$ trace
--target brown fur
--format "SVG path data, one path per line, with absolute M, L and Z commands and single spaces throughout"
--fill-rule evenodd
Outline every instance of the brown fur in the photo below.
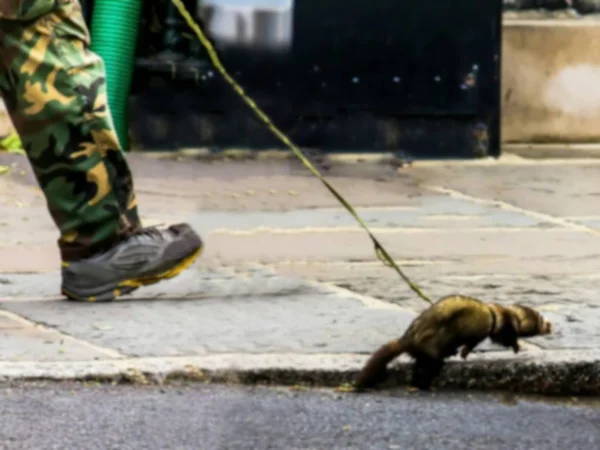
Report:
M 552 334 L 552 325 L 537 311 L 530 307 L 520 304 L 514 304 L 507 307 L 514 311 L 518 318 L 520 323 L 519 330 L 519 337 L 530 337 L 540 335 Z
M 536 311 L 522 305 L 504 306 L 492 303 L 487 304 L 475 298 L 459 295 L 443 297 L 415 318 L 401 338 L 390 341 L 373 353 L 359 374 L 355 383 L 355 389 L 368 388 L 380 383 L 386 378 L 388 363 L 402 354 L 407 352 L 415 361 L 412 373 L 411 386 L 421 389 L 429 389 L 433 380 L 440 372 L 446 358 L 456 355 L 462 346 L 461 356 L 464 360 L 476 346 L 488 337 L 495 343 L 512 348 L 515 353 L 519 352 L 518 337 L 544 334 L 552 328 Z

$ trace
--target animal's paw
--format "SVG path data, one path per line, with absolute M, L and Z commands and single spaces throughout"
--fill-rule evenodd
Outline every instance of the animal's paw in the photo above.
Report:
M 515 354 L 519 353 L 520 349 L 519 343 L 517 342 L 515 342 L 512 347 L 513 350 Z

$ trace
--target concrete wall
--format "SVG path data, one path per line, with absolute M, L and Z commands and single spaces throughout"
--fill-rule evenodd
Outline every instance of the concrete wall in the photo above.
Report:
M 600 0 L 504 0 L 503 54 L 502 65 L 502 141 L 508 143 L 519 142 L 534 143 L 560 142 L 579 143 L 600 142 Z M 2 105 L 0 105 L 0 136 L 6 133 L 10 125 Z
M 502 142 L 524 142 L 547 143 L 551 142 L 592 143 L 600 142 L 600 13 L 600 0 L 572 0 L 575 9 L 564 9 L 564 0 L 505 0 L 506 11 L 504 16 L 502 74 Z M 518 10 L 519 3 L 523 4 L 544 3 L 553 10 Z
M 502 127 L 503 141 L 508 142 L 532 141 L 537 142 L 587 142 L 600 140 L 600 22 L 569 19 L 527 21 L 522 19 L 506 21 L 504 28 L 503 51 Z

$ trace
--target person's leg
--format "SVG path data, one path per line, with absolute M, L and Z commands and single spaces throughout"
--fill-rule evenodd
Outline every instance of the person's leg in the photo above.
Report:
M 130 170 L 118 143 L 107 103 L 104 65 L 102 59 L 88 49 L 89 35 L 78 1 L 65 2 L 38 12 L 42 15 L 28 20 L 1 20 L 0 25 L 0 91 L 46 199 L 50 213 L 60 231 L 59 245 L 63 262 L 63 293 L 71 298 L 91 300 L 111 299 L 138 286 L 155 282 L 178 273 L 175 266 L 200 251 L 200 238 L 188 226 L 180 226 L 175 230 L 159 232 L 143 232 L 139 218 Z M 129 257 L 123 246 L 132 248 Z M 139 260 L 140 253 L 147 259 Z
M 107 105 L 103 61 L 86 48 L 89 37 L 84 23 L 78 19 L 78 2 L 72 2 L 31 21 L 5 21 L 0 28 L 1 38 L 0 57 L 6 69 L 0 88 L 15 127 L 20 136 L 30 162 L 46 198 L 50 212 L 61 233 L 59 241 L 62 258 L 67 261 L 82 259 L 113 245 L 118 236 L 140 227 L 129 168 L 120 150 Z

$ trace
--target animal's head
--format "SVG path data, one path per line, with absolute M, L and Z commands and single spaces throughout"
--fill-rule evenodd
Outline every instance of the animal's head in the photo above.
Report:
M 524 337 L 542 335 L 547 335 L 552 333 L 552 324 L 538 311 L 528 306 L 521 304 L 515 304 L 508 307 L 514 312 L 514 315 L 519 319 L 518 335 Z

